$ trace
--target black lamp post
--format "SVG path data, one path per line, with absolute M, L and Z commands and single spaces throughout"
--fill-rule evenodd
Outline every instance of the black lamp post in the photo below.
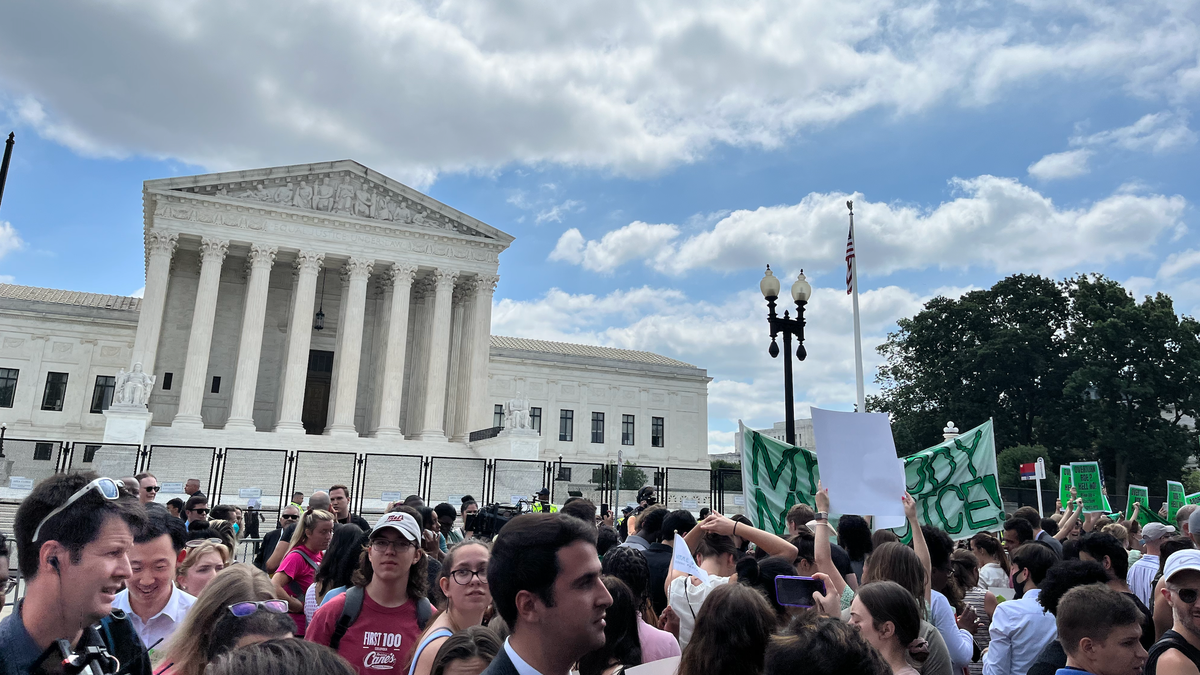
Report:
M 760 288 L 768 304 L 768 320 L 770 328 L 771 344 L 768 350 L 773 359 L 779 355 L 779 349 L 776 338 L 779 333 L 783 333 L 784 353 L 784 363 L 786 430 L 786 441 L 795 447 L 796 443 L 794 416 L 793 383 L 791 357 L 791 336 L 795 336 L 797 340 L 796 358 L 800 361 L 804 361 L 807 355 L 804 345 L 804 311 L 806 304 L 812 293 L 812 288 L 801 271 L 790 292 L 796 306 L 795 318 L 789 318 L 789 312 L 785 310 L 782 317 L 776 316 L 776 304 L 781 288 L 779 279 L 774 276 L 768 264 L 765 276 L 760 283 Z
M 327 275 L 327 270 L 323 270 L 320 307 L 315 315 L 313 329 L 317 331 L 323 330 L 325 316 L 323 309 L 324 282 Z

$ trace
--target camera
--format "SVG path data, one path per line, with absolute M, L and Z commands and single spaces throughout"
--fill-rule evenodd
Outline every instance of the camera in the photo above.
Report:
M 490 540 L 511 520 L 520 514 L 531 512 L 529 503 L 522 499 L 517 505 L 504 505 L 497 503 L 489 504 L 479 509 L 476 513 L 466 516 L 464 523 L 464 530 L 471 532 L 475 538 Z

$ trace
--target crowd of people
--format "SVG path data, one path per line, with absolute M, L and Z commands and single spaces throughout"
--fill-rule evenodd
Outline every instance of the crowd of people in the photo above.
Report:
M 786 673 L 892 675 L 1200 674 L 1200 510 L 1186 505 L 1171 525 L 1085 513 L 1075 497 L 1049 517 L 1023 506 L 995 529 L 963 539 L 919 522 L 913 498 L 901 495 L 908 523 L 906 541 L 854 514 L 831 523 L 826 489 L 787 512 L 785 536 L 756 527 L 747 517 L 666 509 L 647 487 L 621 518 L 581 497 L 555 508 L 541 495 L 535 512 L 516 516 L 491 541 L 475 537 L 469 517 L 480 509 L 474 499 L 429 507 L 416 495 L 391 506 L 373 524 L 350 512 L 351 492 L 342 484 L 308 496 L 294 495 L 250 562 L 236 562 L 235 552 L 248 531 L 242 508 L 209 504 L 198 483 L 189 481 L 187 501 L 159 505 L 157 479 L 149 473 L 117 481 L 86 474 L 59 474 L 40 482 L 18 508 L 12 539 L 0 539 L 0 563 L 15 554 L 27 591 L 0 625 L 0 675 L 55 671 L 91 660 L 104 672 L 140 675 L 223 675 L 393 672 L 411 675 L 615 675 L 660 661 L 678 675 L 779 675 Z

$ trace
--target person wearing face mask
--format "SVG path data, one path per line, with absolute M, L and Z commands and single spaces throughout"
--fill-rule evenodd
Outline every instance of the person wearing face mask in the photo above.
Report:
M 483 615 L 491 601 L 491 596 L 487 582 L 487 569 L 491 546 L 484 542 L 472 539 L 463 541 L 452 546 L 444 560 L 441 572 L 437 581 L 447 602 L 446 609 L 426 629 L 424 633 L 418 640 L 408 675 L 430 675 L 436 655 L 448 637 L 469 627 L 481 624 Z
M 297 624 L 297 636 L 304 635 L 307 621 L 304 612 L 304 598 L 308 588 L 313 582 L 324 552 L 333 537 L 334 515 L 327 511 L 310 509 L 303 516 L 296 527 L 290 543 L 291 549 L 283 559 L 272 578 L 278 596 L 288 602 L 290 614 Z
M 996 608 L 989 631 L 990 645 L 984 659 L 983 675 L 1024 675 L 1047 643 L 1057 637 L 1055 618 L 1038 603 L 1039 588 L 1048 570 L 1058 561 L 1050 547 L 1030 542 L 1016 549 L 1012 558 L 1014 590 L 1015 599 L 1000 604 Z

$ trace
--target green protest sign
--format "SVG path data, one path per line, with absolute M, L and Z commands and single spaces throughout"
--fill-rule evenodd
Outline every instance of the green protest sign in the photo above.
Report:
M 1099 466 L 1097 462 L 1091 462 L 1072 462 L 1070 466 L 1072 474 L 1072 482 L 1079 498 L 1083 499 L 1083 512 L 1106 511 L 1101 486 Z
M 917 502 L 918 515 L 922 522 L 946 531 L 954 539 L 968 538 L 978 532 L 999 530 L 1003 522 L 1003 507 L 998 487 L 994 440 L 991 420 L 984 424 L 944 443 L 914 454 L 904 459 L 907 489 Z M 780 534 L 786 533 L 786 513 L 794 504 L 803 503 L 814 506 L 819 474 L 816 455 L 806 449 L 796 448 L 741 426 L 738 442 L 742 460 L 743 484 L 746 496 L 747 514 L 757 527 Z M 907 525 L 896 530 L 898 535 L 907 538 Z
M 1175 481 L 1166 481 L 1167 485 L 1167 501 L 1168 505 L 1167 518 L 1167 522 L 1172 523 L 1175 521 L 1175 517 L 1178 511 L 1185 504 L 1185 491 L 1182 483 Z
M 1113 511 L 1109 502 L 1107 495 L 1102 493 L 1102 499 L 1103 509 L 1105 513 L 1112 513 Z
M 1134 507 L 1135 503 L 1140 503 L 1141 507 L 1139 510 L 1139 522 L 1144 525 L 1147 521 L 1144 515 L 1150 510 L 1149 503 L 1148 487 L 1130 484 L 1128 487 L 1128 493 L 1127 508 L 1125 516 L 1127 520 L 1132 520 Z
M 1069 465 L 1060 465 L 1059 493 L 1059 501 L 1063 508 L 1066 508 L 1070 499 L 1070 488 L 1073 486 L 1071 468 Z
M 1185 496 L 1185 504 L 1200 505 L 1200 492 L 1196 492 Z

